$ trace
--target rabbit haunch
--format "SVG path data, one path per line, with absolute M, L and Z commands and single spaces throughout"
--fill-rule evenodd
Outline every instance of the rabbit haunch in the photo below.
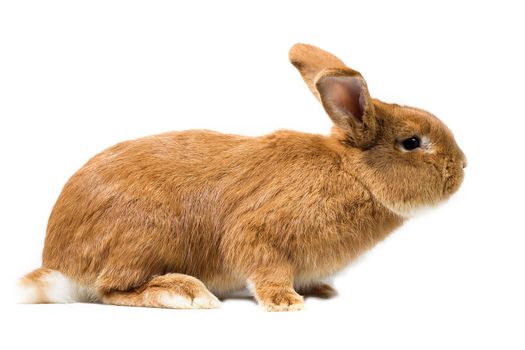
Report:
M 120 143 L 93 157 L 67 182 L 54 207 L 49 220 L 43 254 L 43 267 L 21 279 L 21 286 L 30 291 L 31 302 L 58 302 L 84 300 L 120 305 L 183 308 L 216 308 L 220 304 L 213 294 L 222 295 L 244 288 L 248 280 L 261 307 L 271 311 L 296 310 L 303 308 L 303 295 L 331 296 L 335 291 L 322 280 L 343 268 L 361 253 L 375 244 L 405 221 L 401 211 L 436 204 L 447 198 L 460 187 L 466 160 L 447 127 L 431 114 L 418 109 L 389 104 L 371 98 L 364 78 L 334 56 L 313 46 L 296 44 L 290 52 L 290 58 L 312 92 L 320 101 L 335 125 L 329 136 L 282 130 L 262 137 L 246 137 L 199 130 L 166 133 Z M 432 151 L 422 148 L 407 151 L 400 149 L 402 140 L 416 135 L 432 144 Z M 56 292 L 62 288 L 66 296 Z

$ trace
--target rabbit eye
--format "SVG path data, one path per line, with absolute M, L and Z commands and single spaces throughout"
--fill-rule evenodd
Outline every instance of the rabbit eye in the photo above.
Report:
M 420 147 L 421 142 L 419 137 L 417 136 L 413 136 L 411 137 L 406 139 L 401 142 L 402 148 L 408 151 L 409 151 L 413 150 L 419 147 Z

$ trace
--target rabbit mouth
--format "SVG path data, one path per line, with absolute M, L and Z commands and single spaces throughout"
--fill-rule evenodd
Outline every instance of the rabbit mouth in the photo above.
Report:
M 448 197 L 456 192 L 459 188 L 463 181 L 464 177 L 464 172 L 462 167 L 457 167 L 453 170 L 451 166 L 447 167 L 445 176 L 444 177 L 442 193 L 443 197 Z
M 442 174 L 444 179 L 443 181 L 442 196 L 446 198 L 453 194 L 458 190 L 462 182 L 464 177 L 464 173 L 465 161 L 460 164 L 455 162 L 450 159 L 447 159 L 444 165 Z
M 445 178 L 443 187 L 442 194 L 445 198 L 450 196 L 456 192 L 459 188 L 461 184 L 463 179 L 463 175 L 460 175 L 460 176 L 452 174 L 453 175 L 450 175 Z

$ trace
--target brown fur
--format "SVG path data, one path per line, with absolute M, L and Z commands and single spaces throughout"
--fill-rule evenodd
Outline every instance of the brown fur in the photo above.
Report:
M 403 212 L 417 207 L 436 204 L 457 190 L 463 177 L 464 156 L 449 131 L 437 118 L 421 110 L 384 103 L 370 98 L 363 78 L 332 55 L 312 46 L 298 44 L 290 51 L 290 58 L 312 91 L 321 101 L 334 123 L 333 133 L 328 136 L 282 131 L 259 137 L 245 137 L 200 130 L 167 133 L 120 143 L 95 156 L 67 182 L 50 216 L 43 255 L 43 267 L 61 272 L 78 284 L 94 288 L 105 303 L 123 305 L 162 306 L 157 300 L 144 298 L 144 291 L 170 290 L 176 293 L 193 294 L 181 285 L 185 274 L 195 292 L 202 289 L 190 276 L 197 278 L 213 293 L 222 294 L 244 287 L 248 279 L 253 283 L 258 301 L 268 310 L 292 310 L 302 308 L 302 298 L 294 289 L 308 291 L 315 285 L 326 296 L 334 293 L 330 287 L 320 284 L 320 280 L 340 270 L 366 249 L 370 248 L 404 222 Z M 432 143 L 432 152 L 417 151 L 404 152 L 399 149 L 399 141 L 414 134 L 427 135 Z M 360 102 L 353 94 L 355 89 L 362 96 Z M 164 275 L 172 277 L 159 284 Z

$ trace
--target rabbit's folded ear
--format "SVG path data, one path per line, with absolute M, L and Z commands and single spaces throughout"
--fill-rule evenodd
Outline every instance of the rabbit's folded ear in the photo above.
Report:
M 315 85 L 315 78 L 324 68 L 347 68 L 343 62 L 335 56 L 319 48 L 312 45 L 298 43 L 294 45 L 289 52 L 289 60 L 299 71 L 303 79 L 313 94 L 320 100 L 319 93 Z
M 296 44 L 291 49 L 289 53 L 290 62 L 300 71 L 302 77 L 314 95 L 318 98 L 336 126 L 343 130 L 352 144 L 360 148 L 366 148 L 373 144 L 376 138 L 377 128 L 377 123 L 372 100 L 369 94 L 365 80 L 360 73 L 349 68 L 337 57 L 312 45 Z

